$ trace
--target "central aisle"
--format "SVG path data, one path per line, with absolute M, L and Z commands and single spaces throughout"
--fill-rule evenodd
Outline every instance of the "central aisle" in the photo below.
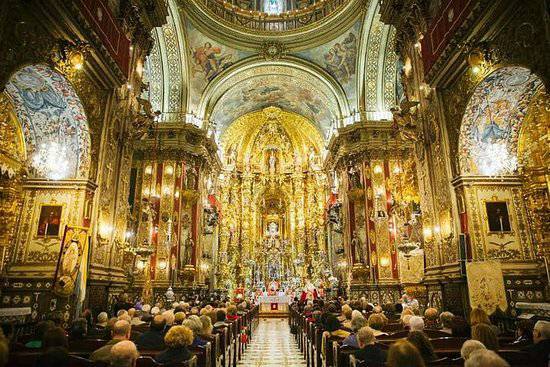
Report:
M 298 347 L 293 335 L 291 334 L 287 319 L 269 319 L 261 318 L 257 329 L 256 330 L 252 341 L 238 365 L 243 366 L 266 367 L 270 366 L 285 367 L 297 367 L 306 366 L 306 362 Z

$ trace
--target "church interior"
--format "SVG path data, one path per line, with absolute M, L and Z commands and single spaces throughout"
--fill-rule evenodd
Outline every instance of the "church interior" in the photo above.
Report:
M 550 366 L 550 3 L 546 0 L 3 0 L 0 7 L 0 366 L 229 367 L 254 366 L 309 367 Z

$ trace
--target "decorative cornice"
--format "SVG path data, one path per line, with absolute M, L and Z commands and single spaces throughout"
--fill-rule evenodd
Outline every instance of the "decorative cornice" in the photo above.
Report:
M 392 126 L 390 122 L 372 121 L 360 122 L 338 129 L 338 134 L 329 142 L 328 151 L 324 166 L 325 170 L 332 170 L 351 159 L 355 159 L 361 157 L 372 159 L 391 157 L 399 157 L 404 158 L 408 157 L 412 154 L 414 147 L 412 142 L 402 140 L 397 132 Z
M 134 159 L 150 159 L 161 160 L 182 159 L 191 157 L 200 158 L 208 165 L 208 169 L 214 171 L 219 171 L 221 168 L 221 162 L 218 156 L 218 147 L 214 140 L 210 137 L 208 137 L 206 131 L 190 124 L 175 124 L 163 123 L 150 133 L 148 137 L 136 143 L 134 154 Z
M 204 34 L 229 46 L 244 50 L 253 51 L 260 50 L 263 42 L 276 40 L 285 44 L 286 48 L 293 52 L 312 48 L 325 43 L 346 30 L 362 15 L 368 2 L 360 0 L 350 0 L 343 9 L 323 18 L 323 22 L 316 22 L 294 30 L 276 32 L 255 30 L 244 27 L 239 27 L 231 22 L 225 21 L 214 14 L 197 1 L 191 0 L 176 0 L 180 9 L 191 21 L 194 27 Z

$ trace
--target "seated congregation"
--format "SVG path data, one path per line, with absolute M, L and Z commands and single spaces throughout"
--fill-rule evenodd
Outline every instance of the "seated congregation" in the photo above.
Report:
M 3 325 L 5 335 L 0 343 L 0 366 L 59 367 L 101 366 L 128 367 L 152 367 L 156 366 L 201 367 L 235 366 L 244 351 L 257 315 L 257 307 L 245 302 L 235 303 L 219 301 L 200 302 L 195 300 L 192 304 L 176 302 L 165 305 L 158 303 L 152 307 L 147 304 L 135 306 L 127 302 L 116 302 L 112 316 L 103 311 L 94 317 L 90 310 L 85 310 L 80 318 L 75 319 L 67 329 L 62 328 L 63 320 L 44 320 L 23 329 L 10 325 Z M 31 335 L 25 332 L 32 329 Z
M 398 367 L 452 366 L 481 367 L 548 366 L 550 347 L 550 321 L 514 320 L 514 327 L 506 327 L 504 322 L 498 322 L 498 312 L 490 316 L 480 308 L 474 308 L 467 319 L 447 311 L 441 312 L 434 308 L 427 308 L 422 315 L 417 307 L 411 308 L 400 304 L 373 305 L 364 298 L 349 302 L 339 298 L 333 301 L 313 300 L 292 304 L 290 322 L 292 331 L 309 366 L 336 367 L 376 367 L 381 366 Z

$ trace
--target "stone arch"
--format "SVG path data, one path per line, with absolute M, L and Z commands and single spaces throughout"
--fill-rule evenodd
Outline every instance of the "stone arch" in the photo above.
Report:
M 88 179 L 91 164 L 90 149 L 90 135 L 86 115 L 80 99 L 71 85 L 63 76 L 48 66 L 41 64 L 35 64 L 22 67 L 13 74 L 6 86 L 6 92 L 13 104 L 17 118 L 21 124 L 26 148 L 29 158 L 31 175 L 53 179 Z M 51 165 L 39 163 L 39 158 L 45 159 L 47 155 L 54 155 L 51 161 L 56 163 Z
M 532 98 L 539 88 L 544 88 L 542 80 L 527 68 L 516 66 L 506 66 L 496 70 L 483 79 L 475 88 L 468 102 L 462 118 L 458 146 L 458 158 L 461 175 L 485 176 L 504 175 L 514 174 L 516 166 L 519 134 L 527 109 Z

